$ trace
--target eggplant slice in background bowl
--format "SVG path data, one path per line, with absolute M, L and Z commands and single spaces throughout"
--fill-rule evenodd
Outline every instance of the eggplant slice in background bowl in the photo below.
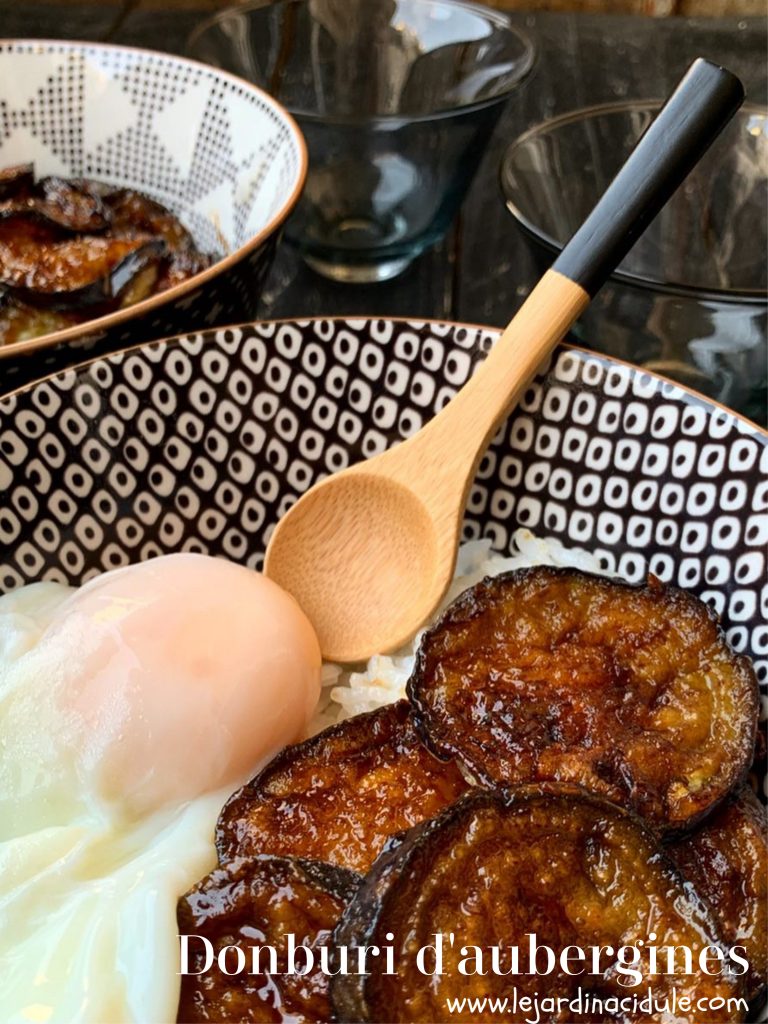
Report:
M 17 315 L 14 304 L 31 305 L 41 314 L 31 330 L 21 323 L 10 335 L 19 339 L 0 345 L 0 390 L 4 391 L 97 354 L 115 351 L 137 342 L 255 314 L 261 287 L 272 261 L 282 224 L 298 200 L 306 174 L 306 149 L 300 132 L 287 111 L 257 87 L 219 70 L 167 54 L 110 45 L 30 40 L 0 42 L 0 95 L 7 129 L 0 139 L 0 241 L 23 221 L 24 232 L 56 239 L 34 273 L 23 260 L 4 260 L 0 316 Z M 143 240 L 136 230 L 130 246 L 123 237 L 110 248 L 105 238 L 88 248 L 79 233 L 96 238 L 110 218 L 150 220 L 153 208 L 156 232 Z M 183 233 L 195 246 L 181 245 L 180 258 L 163 264 L 158 282 L 159 240 L 168 246 L 170 235 L 156 204 L 178 221 L 177 241 Z M 53 281 L 75 266 L 79 269 L 68 295 L 47 296 Z M 93 318 L 78 324 L 84 311 Z
M 32 163 L 7 169 L 0 179 L 3 194 L 0 203 L 0 345 L 7 346 L 112 313 L 160 293 L 210 267 L 216 255 L 199 251 L 190 233 L 165 207 L 135 190 L 111 186 L 88 179 L 69 179 L 51 176 L 36 180 Z

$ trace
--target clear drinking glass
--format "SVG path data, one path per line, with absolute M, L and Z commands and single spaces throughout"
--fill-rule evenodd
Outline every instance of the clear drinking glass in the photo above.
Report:
M 457 0 L 262 0 L 226 10 L 195 29 L 188 43 L 189 55 L 255 82 L 276 97 L 296 117 L 308 144 L 310 163 L 306 189 L 285 233 L 313 268 L 335 280 L 369 282 L 392 278 L 445 233 L 464 195 L 506 99 L 533 66 L 533 45 L 501 13 Z
M 768 246 L 768 109 L 744 106 L 658 216 L 653 221 L 583 315 L 573 333 L 586 345 L 678 380 L 765 424 L 768 369 L 768 267 L 765 256 Z M 573 111 L 530 129 L 507 149 L 501 168 L 501 183 L 507 206 L 527 238 L 538 269 L 545 270 L 577 227 L 581 224 L 658 111 L 658 102 L 630 101 Z

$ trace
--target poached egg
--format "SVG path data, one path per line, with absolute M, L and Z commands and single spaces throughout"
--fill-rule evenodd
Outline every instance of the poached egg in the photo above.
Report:
M 321 656 L 315 632 L 295 601 L 271 580 L 234 563 L 192 554 L 176 554 L 103 574 L 76 590 L 53 583 L 33 584 L 0 598 L 0 977 L 0 1020 L 68 1024 L 175 1021 L 178 996 L 178 944 L 175 911 L 177 898 L 215 865 L 214 826 L 225 797 L 284 746 L 303 737 L 320 692 Z

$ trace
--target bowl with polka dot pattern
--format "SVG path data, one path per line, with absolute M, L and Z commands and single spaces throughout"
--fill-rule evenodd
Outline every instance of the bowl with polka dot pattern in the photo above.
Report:
M 416 431 L 460 389 L 499 334 L 496 330 L 460 324 L 386 319 L 253 322 L 139 345 L 21 387 L 0 401 L 0 592 L 43 578 L 76 585 L 103 571 L 172 551 L 196 551 L 226 557 L 259 569 L 273 525 L 299 495 L 321 477 L 381 451 Z M 766 548 L 768 540 L 768 434 L 745 419 L 679 385 L 606 356 L 563 345 L 538 374 L 484 456 L 469 497 L 463 529 L 464 539 L 488 537 L 499 552 L 509 551 L 518 526 L 595 554 L 604 568 L 637 583 L 651 574 L 697 593 L 720 616 L 730 644 L 752 656 L 762 686 L 768 683 Z
M 282 225 L 298 200 L 306 175 L 306 148 L 300 131 L 286 109 L 257 87 L 226 72 L 187 59 L 134 48 L 98 44 L 32 40 L 0 40 L 0 168 L 31 162 L 39 176 L 87 177 L 137 190 L 164 204 L 189 229 L 199 249 L 217 256 L 210 267 L 161 293 L 81 325 L 0 346 L 0 390 L 6 390 L 93 355 L 113 351 L 140 341 L 256 315 L 261 286 L 273 259 Z

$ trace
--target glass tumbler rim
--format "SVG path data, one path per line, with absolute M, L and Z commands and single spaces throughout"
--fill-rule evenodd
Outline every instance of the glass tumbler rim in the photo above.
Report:
M 647 99 L 611 101 L 580 108 L 545 119 L 529 128 L 508 145 L 503 154 L 499 168 L 499 183 L 505 204 L 512 216 L 526 234 L 551 252 L 555 256 L 561 252 L 565 243 L 559 241 L 540 228 L 520 208 L 513 197 L 508 178 L 510 166 L 517 151 L 524 147 L 531 139 L 545 136 L 562 127 L 591 119 L 601 115 L 634 112 L 653 112 L 659 110 L 664 101 L 660 99 Z M 720 288 L 713 286 L 702 287 L 678 282 L 657 280 L 617 268 L 610 276 L 611 280 L 641 290 L 696 300 L 760 306 L 768 305 L 768 291 L 757 289 Z M 745 103 L 734 117 L 759 116 L 768 119 L 768 107 L 752 103 Z
M 513 23 L 504 12 L 467 0 L 406 0 L 415 5 L 466 9 L 493 23 L 495 27 L 515 37 L 521 45 L 520 65 L 511 82 L 501 92 L 483 99 L 439 108 L 433 111 L 414 113 L 401 112 L 369 115 L 337 115 L 300 108 L 283 99 L 279 100 L 292 116 L 309 123 L 335 125 L 347 125 L 364 124 L 394 129 L 402 125 L 441 120 L 488 108 L 506 101 L 514 91 L 529 75 L 535 66 L 537 58 L 536 46 L 528 34 Z M 307 4 L 310 0 L 247 0 L 247 2 L 227 7 L 201 22 L 189 34 L 185 48 L 187 54 L 192 55 L 201 37 L 209 31 L 236 15 L 289 4 Z

